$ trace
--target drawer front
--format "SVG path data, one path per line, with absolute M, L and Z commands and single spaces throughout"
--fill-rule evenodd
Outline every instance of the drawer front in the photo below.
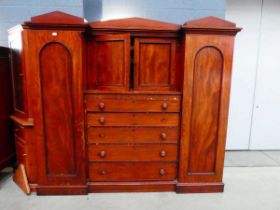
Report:
M 180 110 L 180 101 L 178 100 L 129 100 L 121 99 L 117 100 L 107 99 L 99 99 L 92 101 L 88 101 L 86 102 L 87 110 L 90 111 L 102 111 L 107 112 L 105 111 L 114 112 L 179 112 Z
M 169 142 L 178 142 L 179 136 L 179 127 L 135 127 L 137 128 L 131 127 L 90 127 L 87 132 L 88 132 L 88 143 L 106 143 L 110 142 L 114 143 L 135 142 L 133 143 L 150 142 L 162 142 L 160 143 Z
M 154 163 L 153 162 L 147 163 L 133 163 L 121 162 L 119 163 L 93 163 L 89 164 L 89 177 L 90 181 L 133 181 L 156 180 L 172 180 L 176 179 L 177 163 L 164 163 L 160 162 Z
M 178 126 L 179 124 L 179 114 L 173 113 L 120 113 L 91 113 L 87 115 L 87 122 L 89 126 Z
M 114 145 L 89 145 L 88 150 L 88 157 L 89 161 L 177 161 L 177 144 L 152 144 L 130 145 L 116 144 Z
M 14 125 L 14 132 L 15 136 L 19 137 L 24 139 L 24 128 L 18 125 Z
M 17 137 L 15 137 L 16 152 L 17 162 L 19 164 L 25 164 L 26 154 L 25 148 L 25 144 L 23 140 Z

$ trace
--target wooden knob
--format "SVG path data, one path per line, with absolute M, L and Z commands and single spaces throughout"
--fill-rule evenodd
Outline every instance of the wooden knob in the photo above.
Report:
M 105 151 L 101 151 L 99 154 L 100 157 L 103 158 L 106 156 L 106 152 Z
M 101 138 L 105 138 L 106 135 L 104 134 L 99 134 L 100 139 Z
M 165 110 L 168 108 L 168 104 L 167 103 L 163 103 L 162 105 L 162 109 Z
M 102 111 L 105 107 L 105 103 L 101 102 L 100 104 L 99 102 L 99 107 Z
M 100 173 L 103 175 L 106 175 L 108 173 L 104 170 L 103 169 Z
M 165 140 L 167 138 L 167 134 L 163 132 L 163 133 L 160 134 L 161 139 Z
M 105 118 L 104 117 L 100 117 L 99 120 L 100 124 L 104 124 L 105 122 Z
M 161 176 L 165 175 L 165 170 L 164 169 L 160 169 L 159 173 L 160 173 Z
M 166 153 L 163 149 L 160 153 L 161 158 L 162 157 L 165 157 L 166 155 Z

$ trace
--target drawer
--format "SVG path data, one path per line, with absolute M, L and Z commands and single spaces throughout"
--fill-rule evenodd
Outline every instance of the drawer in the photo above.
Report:
M 91 143 L 110 143 L 108 142 L 117 143 L 132 142 L 136 143 L 151 142 L 162 142 L 160 143 L 169 142 L 178 142 L 179 138 L 179 127 L 91 127 L 87 129 L 88 138 L 88 142 Z
M 135 145 L 124 144 L 126 145 L 120 144 L 115 144 L 111 145 L 88 145 L 88 157 L 89 161 L 177 161 L 177 144 L 141 144 Z
M 176 99 L 178 100 L 158 100 L 140 99 L 136 100 L 132 99 L 120 99 L 116 100 L 112 99 L 99 99 L 92 101 L 87 101 L 86 103 L 87 111 L 91 111 L 114 112 L 180 112 L 180 102 L 177 97 Z
M 20 126 L 15 124 L 14 127 L 14 132 L 15 136 L 19 137 L 24 139 L 24 128 Z
M 87 115 L 87 122 L 89 126 L 178 126 L 179 124 L 179 114 L 175 113 L 91 113 Z
M 25 164 L 26 157 L 25 142 L 21 139 L 17 137 L 15 137 L 16 152 L 17 162 L 19 164 Z
M 133 181 L 156 180 L 172 180 L 176 179 L 177 169 L 177 163 L 152 162 L 146 163 L 140 162 L 136 162 L 130 163 L 126 162 L 112 163 L 95 163 L 89 163 L 89 177 L 90 181 Z

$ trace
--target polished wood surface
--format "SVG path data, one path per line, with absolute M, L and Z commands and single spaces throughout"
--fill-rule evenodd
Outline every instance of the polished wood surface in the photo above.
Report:
M 88 45 L 88 64 L 87 87 L 88 89 L 107 90 L 129 90 L 130 64 L 130 42 L 128 34 L 118 34 L 116 35 L 102 35 L 92 38 Z M 106 60 L 106 62 L 103 61 Z
M 17 168 L 14 174 L 13 179 L 13 180 L 22 190 L 24 192 L 27 194 L 30 194 L 31 192 L 30 187 L 28 183 L 28 179 L 27 178 L 25 169 L 24 164 L 20 164 Z
M 136 38 L 134 45 L 135 46 L 134 51 L 135 60 L 134 69 L 134 84 L 135 90 L 149 90 L 153 91 L 158 90 L 176 90 L 175 78 L 176 74 L 175 64 L 176 60 L 175 58 L 176 54 L 176 39 L 166 39 Z
M 88 148 L 88 160 L 91 161 L 177 161 L 177 144 L 135 144 L 131 145 L 123 144 L 125 145 L 119 144 L 114 144 L 112 145 L 90 145 Z
M 110 127 L 109 129 L 106 127 L 91 127 L 87 129 L 87 138 L 89 144 L 94 143 L 138 143 L 173 143 L 178 142 L 179 136 L 179 131 L 180 131 L 179 127 L 154 127 L 148 126 L 150 127 Z
M 29 187 L 39 195 L 84 194 L 91 192 L 111 192 L 174 191 L 178 193 L 211 192 L 221 192 L 224 188 L 222 179 L 229 99 L 234 37 L 240 29 L 233 23 L 214 17 L 208 17 L 187 22 L 183 26 L 140 18 L 130 18 L 86 23 L 80 18 L 57 11 L 33 17 L 30 21 L 11 29 L 9 38 L 12 54 L 12 67 L 15 98 L 14 108 L 15 114 L 10 118 L 16 123 L 15 131 L 18 162 L 24 165 Z
M 13 113 L 12 104 L 13 102 L 12 97 L 12 90 L 11 92 L 12 87 L 11 80 L 10 69 L 9 48 L 0 47 L 0 76 L 1 80 L 0 85 L 0 104 L 1 102 L 0 109 L 0 171 L 7 166 L 12 166 L 15 161 L 15 147 L 13 133 L 13 128 L 12 121 L 8 117 Z
M 144 113 L 146 114 L 140 113 L 91 113 L 87 115 L 87 121 L 89 126 L 143 126 L 177 126 L 179 123 L 180 118 L 178 114 L 174 113 Z
M 186 45 L 185 52 L 185 69 L 182 110 L 181 139 L 178 183 L 177 192 L 219 192 L 223 191 L 223 184 L 222 179 L 227 123 L 229 100 L 233 45 L 234 36 L 240 29 L 217 18 L 210 18 L 209 21 L 213 19 L 219 30 L 211 24 L 204 28 L 208 24 L 206 19 L 197 20 L 197 28 L 194 21 L 186 29 L 185 41 Z M 202 34 L 202 27 L 204 31 Z M 192 32 L 188 33 L 190 29 Z
M 148 162 L 150 163 L 141 162 L 133 163 L 127 162 L 123 162 L 113 163 L 111 162 L 101 163 L 89 163 L 89 179 L 92 181 L 136 181 L 143 180 L 141 181 L 148 180 L 174 180 L 176 177 L 176 163 Z
M 33 73 L 29 76 L 34 81 L 33 85 L 29 87 L 31 95 L 30 99 L 38 102 L 32 106 L 32 110 L 34 122 L 37 122 L 33 129 L 36 141 L 36 150 L 42 154 L 37 156 L 37 162 L 38 178 L 37 183 L 39 188 L 42 186 L 48 186 L 59 185 L 85 185 L 85 164 L 83 151 L 84 147 L 83 121 L 84 119 L 82 89 L 82 65 L 83 41 L 78 31 L 58 31 L 54 35 L 51 31 L 41 30 L 28 31 L 28 37 L 34 44 L 28 48 L 28 53 L 34 55 L 34 59 L 30 60 L 30 69 Z

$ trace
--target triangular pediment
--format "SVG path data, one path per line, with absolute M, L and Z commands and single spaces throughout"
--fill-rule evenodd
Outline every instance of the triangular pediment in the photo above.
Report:
M 31 18 L 31 23 L 41 23 L 58 24 L 82 24 L 84 23 L 84 19 L 76 16 L 72 15 L 59 11 L 55 11 L 53 12 L 47 13 L 40 15 L 32 17 Z
M 218 18 L 213 16 L 209 16 L 209 17 L 202 18 L 189 21 L 184 24 L 183 27 L 192 27 L 209 28 L 236 28 L 236 24 L 232 22 L 224 20 L 225 19 Z
M 90 25 L 92 28 L 101 29 L 119 29 L 138 30 L 152 30 L 175 31 L 180 29 L 180 25 L 172 23 L 163 22 L 159 21 L 136 17 L 135 17 L 130 18 L 118 19 L 102 21 L 91 22 Z

